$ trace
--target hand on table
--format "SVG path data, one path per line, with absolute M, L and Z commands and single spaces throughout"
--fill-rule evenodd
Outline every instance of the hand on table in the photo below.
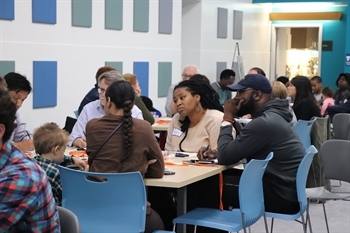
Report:
M 86 148 L 86 138 L 84 137 L 78 137 L 80 138 L 76 138 L 73 142 L 73 146 L 75 146 L 79 148 Z
M 197 153 L 197 155 L 198 159 L 202 160 L 206 160 L 215 159 L 217 158 L 217 151 L 215 150 L 207 149 L 207 147 L 201 147 Z
M 75 157 L 72 157 L 73 160 L 76 166 L 77 165 L 79 168 L 79 170 L 85 170 L 86 166 L 86 163 L 79 158 Z

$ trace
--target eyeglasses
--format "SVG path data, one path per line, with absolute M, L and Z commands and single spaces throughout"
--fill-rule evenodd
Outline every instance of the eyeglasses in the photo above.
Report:
M 100 87 L 97 87 L 98 91 L 99 94 L 104 93 L 105 93 L 106 90 Z
M 192 75 L 182 74 L 182 78 L 187 78 L 188 79 L 192 77 Z
M 249 88 L 245 88 L 247 89 L 237 90 L 237 95 L 243 94 L 244 92 L 249 91 L 256 91 L 256 90 Z

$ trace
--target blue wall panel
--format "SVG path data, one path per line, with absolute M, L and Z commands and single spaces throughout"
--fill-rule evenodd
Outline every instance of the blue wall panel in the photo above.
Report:
M 34 61 L 33 64 L 33 108 L 38 108 L 53 107 L 57 105 L 57 61 Z
M 133 73 L 136 75 L 139 82 L 140 87 L 142 91 L 142 95 L 144 96 L 148 96 L 149 78 L 149 62 L 134 62 L 133 65 Z
M 0 0 L 0 19 L 10 20 L 14 20 L 14 0 Z
M 56 0 L 32 0 L 32 22 L 40 23 L 55 24 L 56 24 Z

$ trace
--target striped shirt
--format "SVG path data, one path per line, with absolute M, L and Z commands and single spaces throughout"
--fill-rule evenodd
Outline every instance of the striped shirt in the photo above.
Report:
M 45 172 L 28 156 L 24 154 L 16 148 L 9 141 L 0 148 L 0 203 L 0 232 L 27 232 L 56 233 L 60 232 L 58 213 L 52 194 L 51 187 L 47 179 Z

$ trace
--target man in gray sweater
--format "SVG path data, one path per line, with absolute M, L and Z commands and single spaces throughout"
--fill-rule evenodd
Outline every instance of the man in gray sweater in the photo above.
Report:
M 236 163 L 245 157 L 248 161 L 254 159 L 265 159 L 270 152 L 274 153 L 273 159 L 269 162 L 263 178 L 263 184 L 265 204 L 265 211 L 272 212 L 292 214 L 299 212 L 296 188 L 296 176 L 298 167 L 305 154 L 305 151 L 292 123 L 292 115 L 289 109 L 289 105 L 287 100 L 277 99 L 271 99 L 271 92 L 272 88 L 268 79 L 260 74 L 249 74 L 237 84 L 227 87 L 233 91 L 237 91 L 236 98 L 226 101 L 224 108 L 224 115 L 218 141 L 218 160 L 220 164 L 228 165 Z M 239 133 L 235 139 L 232 136 L 233 119 L 236 115 L 241 116 L 247 114 L 251 114 L 253 118 Z

